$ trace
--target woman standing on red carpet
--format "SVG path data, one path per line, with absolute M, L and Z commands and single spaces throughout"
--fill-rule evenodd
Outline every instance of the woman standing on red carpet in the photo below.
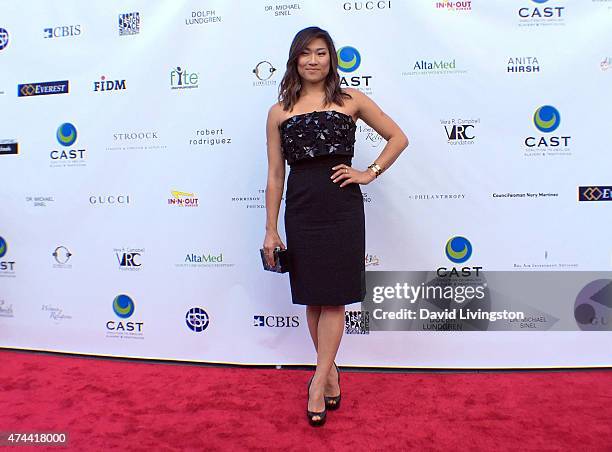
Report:
M 280 86 L 279 99 L 269 110 L 266 129 L 267 139 L 268 172 L 266 194 L 267 222 L 263 247 L 269 264 L 274 265 L 273 251 L 276 246 L 287 249 L 292 300 L 293 304 L 305 305 L 309 330 L 317 353 L 316 371 L 308 384 L 307 416 L 311 425 L 324 425 L 328 410 L 340 408 L 340 381 L 335 359 L 344 330 L 345 305 L 362 301 L 365 296 L 365 220 L 362 194 L 359 185 L 369 184 L 393 163 L 408 144 L 405 134 L 368 96 L 353 88 L 341 89 L 338 71 L 338 57 L 333 41 L 327 32 L 317 27 L 310 27 L 298 32 L 291 45 L 286 70 Z M 360 118 L 388 141 L 382 152 L 366 170 L 350 167 L 354 151 L 356 123 Z M 289 165 L 284 216 L 287 248 L 276 230 L 285 177 L 285 159 Z

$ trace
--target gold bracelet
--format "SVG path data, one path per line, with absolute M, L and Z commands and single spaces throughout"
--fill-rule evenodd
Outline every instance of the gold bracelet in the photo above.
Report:
M 375 174 L 376 179 L 382 172 L 383 171 L 381 167 L 377 164 L 375 163 L 373 163 L 367 167 L 370 169 L 375 173 Z

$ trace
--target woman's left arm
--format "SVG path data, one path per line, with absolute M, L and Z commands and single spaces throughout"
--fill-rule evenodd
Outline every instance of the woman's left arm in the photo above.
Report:
M 408 146 L 409 142 L 407 137 L 398 125 L 387 115 L 382 110 L 376 103 L 365 94 L 358 90 L 350 88 L 346 90 L 352 95 L 358 109 L 358 117 L 385 139 L 387 142 L 380 154 L 373 162 L 381 167 L 382 171 L 387 170 L 399 156 L 404 149 Z M 331 169 L 338 170 L 331 176 L 335 183 L 344 179 L 340 186 L 340 188 L 350 183 L 354 183 L 367 184 L 377 177 L 375 171 L 369 168 L 364 171 L 360 171 L 353 168 L 345 172 L 346 165 L 339 165 Z

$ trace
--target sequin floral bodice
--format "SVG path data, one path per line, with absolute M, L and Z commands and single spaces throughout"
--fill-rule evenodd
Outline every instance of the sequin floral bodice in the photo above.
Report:
M 315 111 L 308 113 L 295 115 L 282 122 L 280 126 L 282 152 L 289 165 L 301 160 L 314 158 L 326 155 L 341 155 L 354 156 L 355 132 L 356 126 L 352 116 L 333 110 L 328 111 Z

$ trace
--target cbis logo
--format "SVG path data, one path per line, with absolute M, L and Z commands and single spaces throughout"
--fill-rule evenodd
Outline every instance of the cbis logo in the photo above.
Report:
M 445 254 L 448 260 L 455 264 L 463 264 L 471 258 L 473 250 L 471 242 L 466 238 L 462 236 L 454 236 L 447 241 L 445 247 Z M 437 270 L 437 275 L 441 277 L 454 276 L 463 276 L 465 277 L 473 275 L 478 276 L 483 267 L 477 266 L 470 267 L 466 266 L 464 267 L 453 267 L 449 268 L 445 267 L 439 267 Z
M 545 105 L 536 109 L 533 115 L 533 125 L 541 134 L 534 136 L 529 136 L 525 138 L 524 143 L 526 147 L 526 156 L 539 155 L 570 155 L 570 151 L 569 144 L 572 137 L 568 135 L 552 134 L 560 127 L 561 121 L 561 116 L 559 111 L 553 105 Z
M 44 39 L 53 38 L 68 37 L 75 36 L 79 36 L 81 33 L 81 25 L 72 25 L 68 26 L 62 26 L 47 28 L 44 29 Z
M 361 65 L 361 56 L 359 52 L 355 47 L 349 46 L 345 46 L 337 49 L 338 67 L 339 71 L 349 74 L 355 72 Z M 350 76 L 340 76 L 340 85 L 344 87 L 353 87 L 367 90 L 371 90 L 370 82 L 373 77 L 370 75 L 354 75 Z
M 59 144 L 68 149 L 53 150 L 50 152 L 51 166 L 53 167 L 66 166 L 85 166 L 85 149 L 75 149 L 71 147 L 77 142 L 77 129 L 72 123 L 63 123 L 58 128 L 56 132 L 56 138 Z
M 14 276 L 15 274 L 14 267 L 15 269 L 15 261 L 3 260 L 6 255 L 8 251 L 8 245 L 6 241 L 3 237 L 0 237 L 0 276 Z
M 283 316 L 261 315 L 254 315 L 254 319 L 253 326 L 258 327 L 283 328 L 293 328 L 299 326 L 299 316 Z
M 119 294 L 114 299 L 112 305 L 113 312 L 121 320 L 110 320 L 106 322 L 106 328 L 107 332 L 106 337 L 114 337 L 121 338 L 126 337 L 135 338 L 139 338 L 143 337 L 143 330 L 144 322 L 125 321 L 125 319 L 131 318 L 135 311 L 135 304 L 132 298 L 125 294 Z

